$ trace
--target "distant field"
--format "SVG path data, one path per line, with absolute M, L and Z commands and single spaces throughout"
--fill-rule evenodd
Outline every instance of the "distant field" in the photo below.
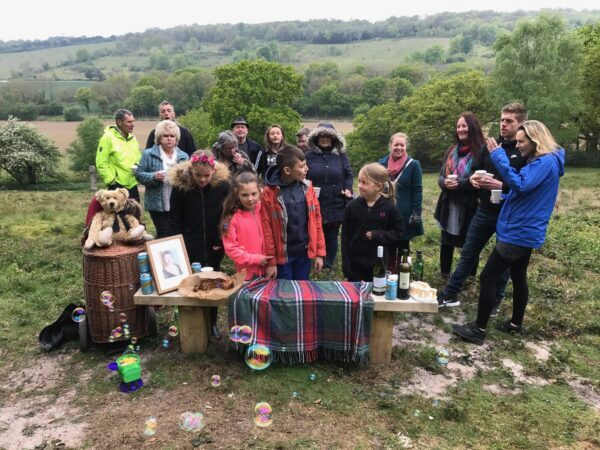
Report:
M 53 140 L 61 151 L 64 151 L 76 137 L 76 129 L 81 122 L 66 122 L 44 121 L 32 121 L 27 122 L 35 126 L 43 134 Z M 142 147 L 143 147 L 150 132 L 156 125 L 158 121 L 138 120 L 135 123 L 134 134 Z M 328 121 L 327 122 L 332 123 L 339 132 L 346 134 L 352 131 L 352 122 L 348 121 Z M 311 128 L 317 127 L 318 121 L 306 121 L 302 125 Z M 104 125 L 109 125 L 115 123 L 111 120 L 106 120 Z M 5 123 L 0 120 L 0 124 Z M 293 137 L 293 133 L 288 133 Z

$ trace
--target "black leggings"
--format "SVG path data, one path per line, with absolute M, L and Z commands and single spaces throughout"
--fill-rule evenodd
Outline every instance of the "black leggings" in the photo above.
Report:
M 521 326 L 528 301 L 527 269 L 533 249 L 498 243 L 489 258 L 480 276 L 480 290 L 478 310 L 476 323 L 479 328 L 486 329 L 490 314 L 496 303 L 496 286 L 508 268 L 513 284 L 513 311 L 511 321 L 514 325 Z

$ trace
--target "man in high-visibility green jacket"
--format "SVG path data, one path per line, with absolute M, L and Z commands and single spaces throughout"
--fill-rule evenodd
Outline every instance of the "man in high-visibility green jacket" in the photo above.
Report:
M 128 189 L 131 198 L 140 201 L 137 183 L 134 174 L 135 167 L 141 158 L 141 154 L 138 141 L 132 133 L 134 126 L 134 115 L 126 109 L 119 109 L 115 114 L 116 126 L 112 125 L 105 128 L 104 133 L 100 139 L 96 155 L 96 168 L 102 180 L 109 190 L 121 187 Z

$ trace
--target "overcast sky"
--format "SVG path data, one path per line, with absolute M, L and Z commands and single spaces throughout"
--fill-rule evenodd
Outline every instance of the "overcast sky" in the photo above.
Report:
M 51 36 L 69 36 L 120 35 L 130 32 L 140 32 L 152 27 L 165 28 L 186 24 L 255 23 L 288 20 L 304 20 L 321 18 L 349 20 L 354 19 L 365 19 L 373 22 L 395 16 L 430 15 L 447 11 L 460 12 L 474 10 L 516 11 L 520 9 L 535 10 L 542 8 L 600 9 L 600 2 L 596 0 L 504 0 L 500 1 L 484 0 L 456 0 L 446 1 L 424 0 L 410 1 L 388 0 L 303 0 L 296 2 L 281 0 L 262 0 L 188 1 L 125 0 L 120 2 L 73 0 L 32 1 L 28 0 L 8 0 L 2 2 L 0 36 L 3 41 L 23 39 L 45 39 Z

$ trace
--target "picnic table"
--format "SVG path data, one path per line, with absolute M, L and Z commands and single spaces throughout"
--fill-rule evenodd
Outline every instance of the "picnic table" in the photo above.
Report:
M 140 289 L 134 295 L 134 304 L 139 305 L 157 306 L 155 305 L 177 306 L 179 313 L 179 331 L 182 353 L 207 353 L 209 341 L 209 306 L 228 307 L 228 297 L 215 300 L 206 300 L 190 297 L 183 297 L 176 291 L 159 295 L 156 291 L 150 294 L 143 294 Z M 372 295 L 374 307 L 370 341 L 370 364 L 387 364 L 391 361 L 392 343 L 392 334 L 395 312 L 437 313 L 438 309 L 437 300 L 419 300 L 415 299 L 390 301 L 381 296 Z

